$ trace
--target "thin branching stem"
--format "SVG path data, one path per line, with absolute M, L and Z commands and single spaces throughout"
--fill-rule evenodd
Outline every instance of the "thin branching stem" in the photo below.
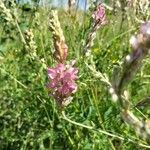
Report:
M 96 129 L 95 127 L 82 124 L 69 119 L 66 115 L 64 110 L 63 112 L 62 110 L 62 119 L 63 119 L 71 123 L 72 124 L 85 128 L 98 132 L 102 134 L 104 134 L 111 137 L 119 139 L 123 141 L 126 141 L 131 142 L 135 144 L 137 144 L 142 147 L 149 148 L 150 150 L 150 145 L 148 145 L 141 143 L 137 143 L 137 141 L 135 141 L 129 138 L 125 138 L 121 136 L 110 133 L 106 131 L 104 131 L 100 129 Z

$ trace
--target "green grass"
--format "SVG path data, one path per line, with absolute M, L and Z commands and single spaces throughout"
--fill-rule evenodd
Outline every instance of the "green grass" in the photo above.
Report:
M 121 15 L 118 11 L 116 16 L 107 11 L 108 24 L 98 30 L 92 49 L 93 59 L 91 63 L 83 58 L 83 45 L 87 36 L 90 23 L 90 16 L 81 11 L 77 13 L 76 18 L 60 9 L 59 12 L 59 17 L 69 49 L 69 53 L 68 60 L 76 59 L 76 66 L 79 70 L 78 89 L 70 105 L 65 108 L 66 115 L 69 119 L 88 126 L 93 126 L 98 130 L 89 129 L 73 124 L 64 119 L 59 108 L 55 103 L 53 98 L 48 96 L 46 85 L 48 81 L 46 68 L 49 66 L 54 66 L 54 60 L 52 56 L 53 47 L 51 33 L 48 28 L 48 18 L 49 10 L 40 8 L 37 11 L 24 12 L 19 6 L 16 11 L 20 12 L 18 16 L 18 29 L 16 23 L 10 23 L 6 21 L 0 16 L 0 144 L 0 149 L 24 150 L 29 149 L 48 149 L 61 150 L 65 149 L 70 150 L 112 150 L 119 150 L 146 149 L 137 144 L 145 142 L 135 134 L 134 130 L 123 121 L 120 114 L 120 108 L 118 103 L 113 103 L 106 84 L 102 82 L 100 78 L 96 78 L 91 70 L 87 67 L 87 63 L 95 65 L 97 71 L 105 73 L 111 78 L 113 68 L 120 63 L 125 56 L 131 51 L 129 43 L 130 38 L 137 30 L 138 24 L 133 20 L 125 20 L 121 29 L 120 27 Z M 150 93 L 149 79 L 150 67 L 148 57 L 143 63 L 142 67 L 128 88 L 131 95 L 131 103 L 135 104 L 142 98 Z M 36 55 L 34 58 L 32 49 L 26 49 L 25 45 L 21 40 L 21 36 L 25 37 L 25 30 L 32 29 L 34 35 L 34 39 L 36 47 Z M 99 131 L 100 130 L 106 131 L 119 137 L 112 137 Z M 142 110 L 148 119 L 150 116 L 149 111 Z M 141 117 L 137 110 L 133 108 L 132 110 Z M 133 143 L 128 139 L 132 139 Z

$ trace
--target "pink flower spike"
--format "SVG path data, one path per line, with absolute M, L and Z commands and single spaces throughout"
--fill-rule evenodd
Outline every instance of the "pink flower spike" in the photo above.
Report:
M 76 78 L 77 80 L 77 75 L 78 71 L 77 69 L 69 65 L 59 64 L 54 68 L 48 68 L 48 76 L 50 80 L 47 87 L 49 91 L 49 94 L 54 97 L 59 104 L 62 105 L 65 103 L 65 99 L 66 100 L 77 90 L 77 86 L 75 82 Z
M 101 22 L 102 23 L 106 21 L 105 8 L 102 4 L 101 4 L 97 6 L 96 11 L 94 11 L 94 13 L 92 15 L 93 19 L 97 22 Z

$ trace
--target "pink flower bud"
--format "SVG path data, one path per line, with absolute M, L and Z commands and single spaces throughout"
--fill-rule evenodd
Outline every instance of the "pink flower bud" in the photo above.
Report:
M 105 8 L 102 4 L 101 4 L 97 6 L 96 11 L 94 11 L 94 13 L 92 15 L 93 19 L 97 22 L 101 22 L 102 24 L 106 21 Z

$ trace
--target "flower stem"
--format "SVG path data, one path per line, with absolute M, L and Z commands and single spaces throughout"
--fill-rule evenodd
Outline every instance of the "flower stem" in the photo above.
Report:
M 138 141 L 135 141 L 129 138 L 125 138 L 121 136 L 110 133 L 106 131 L 104 131 L 100 129 L 96 129 L 95 127 L 82 124 L 69 119 L 70 118 L 66 118 L 68 117 L 66 116 L 64 111 L 62 111 L 62 115 L 63 119 L 75 125 L 86 128 L 91 130 L 96 131 L 100 133 L 104 134 L 108 136 L 120 139 L 120 140 L 125 141 L 131 142 L 135 144 L 137 144 L 142 147 L 149 148 L 150 148 L 150 145 L 146 145 L 141 143 L 138 143 Z

